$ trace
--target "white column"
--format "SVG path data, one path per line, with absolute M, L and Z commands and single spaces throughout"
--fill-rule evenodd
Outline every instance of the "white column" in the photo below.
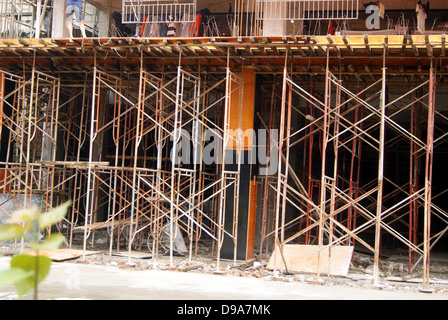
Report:
M 106 7 L 98 7 L 99 13 L 99 37 L 107 37 L 109 36 L 109 32 L 110 20 L 112 12 L 111 11 L 111 7 L 110 5 Z
M 53 4 L 52 34 L 51 37 L 54 38 L 68 38 L 69 36 L 68 30 L 67 30 L 65 21 L 66 19 L 66 15 L 65 11 L 66 7 L 66 1 L 64 0 L 60 0 L 58 1 L 54 1 Z

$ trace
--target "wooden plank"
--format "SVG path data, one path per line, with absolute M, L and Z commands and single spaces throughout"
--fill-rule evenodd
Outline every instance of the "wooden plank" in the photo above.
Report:
M 445 40 L 446 36 L 444 33 L 441 37 L 441 56 L 445 56 L 445 50 L 446 52 L 445 44 Z
M 319 265 L 319 270 L 321 274 L 327 274 L 337 276 L 347 276 L 353 254 L 354 248 L 353 246 L 336 246 L 331 248 L 331 257 L 330 257 L 328 248 L 322 249 L 319 264 L 318 264 L 319 245 L 303 245 L 285 244 L 281 247 L 283 255 L 281 255 L 277 244 L 275 250 L 270 259 L 267 268 L 270 269 L 285 270 L 285 260 L 287 271 L 291 272 L 317 273 Z
M 84 255 L 83 250 L 69 249 L 60 249 L 56 250 L 41 250 L 37 253 L 40 255 L 44 255 L 56 262 L 58 262 L 75 259 L 80 257 Z M 85 255 L 92 255 L 97 253 L 99 252 L 93 251 L 85 251 Z M 37 252 L 33 251 L 29 251 L 31 252 L 25 252 L 24 254 L 35 256 Z
M 96 222 L 89 225 L 88 228 L 90 230 L 104 229 L 112 226 L 116 227 L 121 223 L 123 227 L 123 225 L 129 225 L 129 218 L 125 219 L 127 220 L 121 220 L 121 222 L 118 221 L 119 220 L 114 220 L 113 224 L 111 220 L 110 220 L 102 222 Z M 77 226 L 79 227 L 75 227 L 74 230 L 84 230 L 85 228 L 85 226 Z
M 7 194 L 11 193 L 11 182 L 10 171 L 6 169 L 0 169 L 0 194 Z
M 124 257 L 129 257 L 136 259 L 148 259 L 152 258 L 152 254 L 147 252 L 133 251 L 130 252 L 130 253 L 126 251 L 127 252 L 118 252 L 112 253 L 113 256 Z
M 255 237 L 256 223 L 257 188 L 257 181 L 250 181 L 249 202 L 248 216 L 247 235 L 246 257 L 246 261 L 254 258 Z

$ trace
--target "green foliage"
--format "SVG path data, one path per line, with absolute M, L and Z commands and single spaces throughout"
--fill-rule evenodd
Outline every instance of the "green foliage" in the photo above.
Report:
M 40 282 L 45 279 L 50 270 L 52 260 L 45 256 L 39 254 L 39 250 L 54 250 L 59 248 L 64 239 L 62 235 L 58 234 L 52 234 L 44 240 L 40 242 L 37 240 L 38 234 L 34 227 L 37 224 L 39 230 L 42 231 L 63 220 L 71 203 L 72 202 L 69 201 L 45 213 L 40 214 L 36 208 L 25 209 L 14 212 L 6 224 L 0 227 L 0 241 L 9 241 L 19 239 L 24 237 L 26 233 L 32 233 L 34 240 L 30 244 L 30 248 L 34 250 L 34 256 L 30 255 L 22 254 L 14 256 L 11 260 L 10 269 L 0 272 L 0 288 L 13 283 L 20 297 L 35 288 L 35 294 L 34 298 L 37 299 L 37 287 Z
M 13 224 L 15 225 L 5 225 L 1 227 L 0 228 L 0 241 L 7 241 L 19 238 L 21 238 L 26 231 L 27 230 L 23 227 L 19 225 Z
M 46 228 L 61 221 L 65 216 L 68 208 L 70 206 L 71 202 L 67 202 L 63 204 L 48 212 L 38 216 L 38 223 L 40 230 L 41 231 L 42 231 Z
M 31 271 L 27 271 L 23 269 L 19 268 L 11 268 L 0 273 L 0 288 L 15 282 L 21 281 L 26 278 L 35 274 Z
M 59 234 L 52 234 L 43 241 L 39 243 L 38 242 L 34 242 L 30 244 L 30 248 L 36 251 L 43 250 L 54 250 L 60 247 L 64 240 L 63 236 Z
M 29 291 L 35 288 L 48 274 L 50 270 L 51 263 L 51 259 L 45 256 L 16 255 L 11 261 L 11 269 L 16 269 L 25 271 L 24 276 L 15 281 L 14 284 L 20 297 L 25 294 Z

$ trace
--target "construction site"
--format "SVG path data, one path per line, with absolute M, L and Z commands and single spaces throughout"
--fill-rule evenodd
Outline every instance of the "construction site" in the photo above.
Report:
M 107 235 L 106 252 L 131 257 L 138 251 L 154 260 L 165 258 L 173 265 L 179 256 L 192 265 L 205 251 L 213 260 L 217 271 L 225 263 L 265 262 L 269 270 L 329 276 L 346 276 L 357 253 L 369 258 L 372 263 L 372 283 L 381 283 L 387 256 L 401 255 L 402 272 L 428 286 L 436 269 L 448 274 L 448 167 L 448 63 L 445 44 L 448 27 L 448 4 L 444 1 L 391 0 L 387 1 L 329 0 L 231 0 L 216 2 L 205 0 L 112 0 L 82 1 L 83 22 L 74 21 L 72 38 L 66 24 L 66 1 L 4 0 L 0 2 L 0 106 L 1 116 L 0 185 L 0 223 L 18 209 L 37 206 L 45 212 L 68 200 L 72 202 L 65 220 L 49 232 L 61 232 L 66 238 L 65 248 L 79 250 L 83 256 L 96 248 L 97 235 Z

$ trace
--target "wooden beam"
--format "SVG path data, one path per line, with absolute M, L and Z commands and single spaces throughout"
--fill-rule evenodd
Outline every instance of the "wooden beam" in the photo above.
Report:
M 429 40 L 429 35 L 425 35 L 425 41 L 427 49 L 427 55 L 430 56 L 432 55 L 432 51 L 431 46 Z
M 446 36 L 444 33 L 441 37 L 441 56 L 445 56 L 445 42 Z
M 405 55 L 406 44 L 408 40 L 408 37 L 407 36 L 403 36 L 403 44 L 401 50 L 401 54 L 402 56 Z
M 364 35 L 364 41 L 367 53 L 370 55 L 372 55 L 372 51 L 369 45 L 368 35 Z
M 342 37 L 342 39 L 347 48 L 349 49 L 350 55 L 354 55 L 354 53 L 353 49 L 348 42 L 347 38 L 344 34 Z
M 420 56 L 419 52 L 411 36 L 409 36 L 408 41 L 408 42 L 411 46 L 415 56 Z

